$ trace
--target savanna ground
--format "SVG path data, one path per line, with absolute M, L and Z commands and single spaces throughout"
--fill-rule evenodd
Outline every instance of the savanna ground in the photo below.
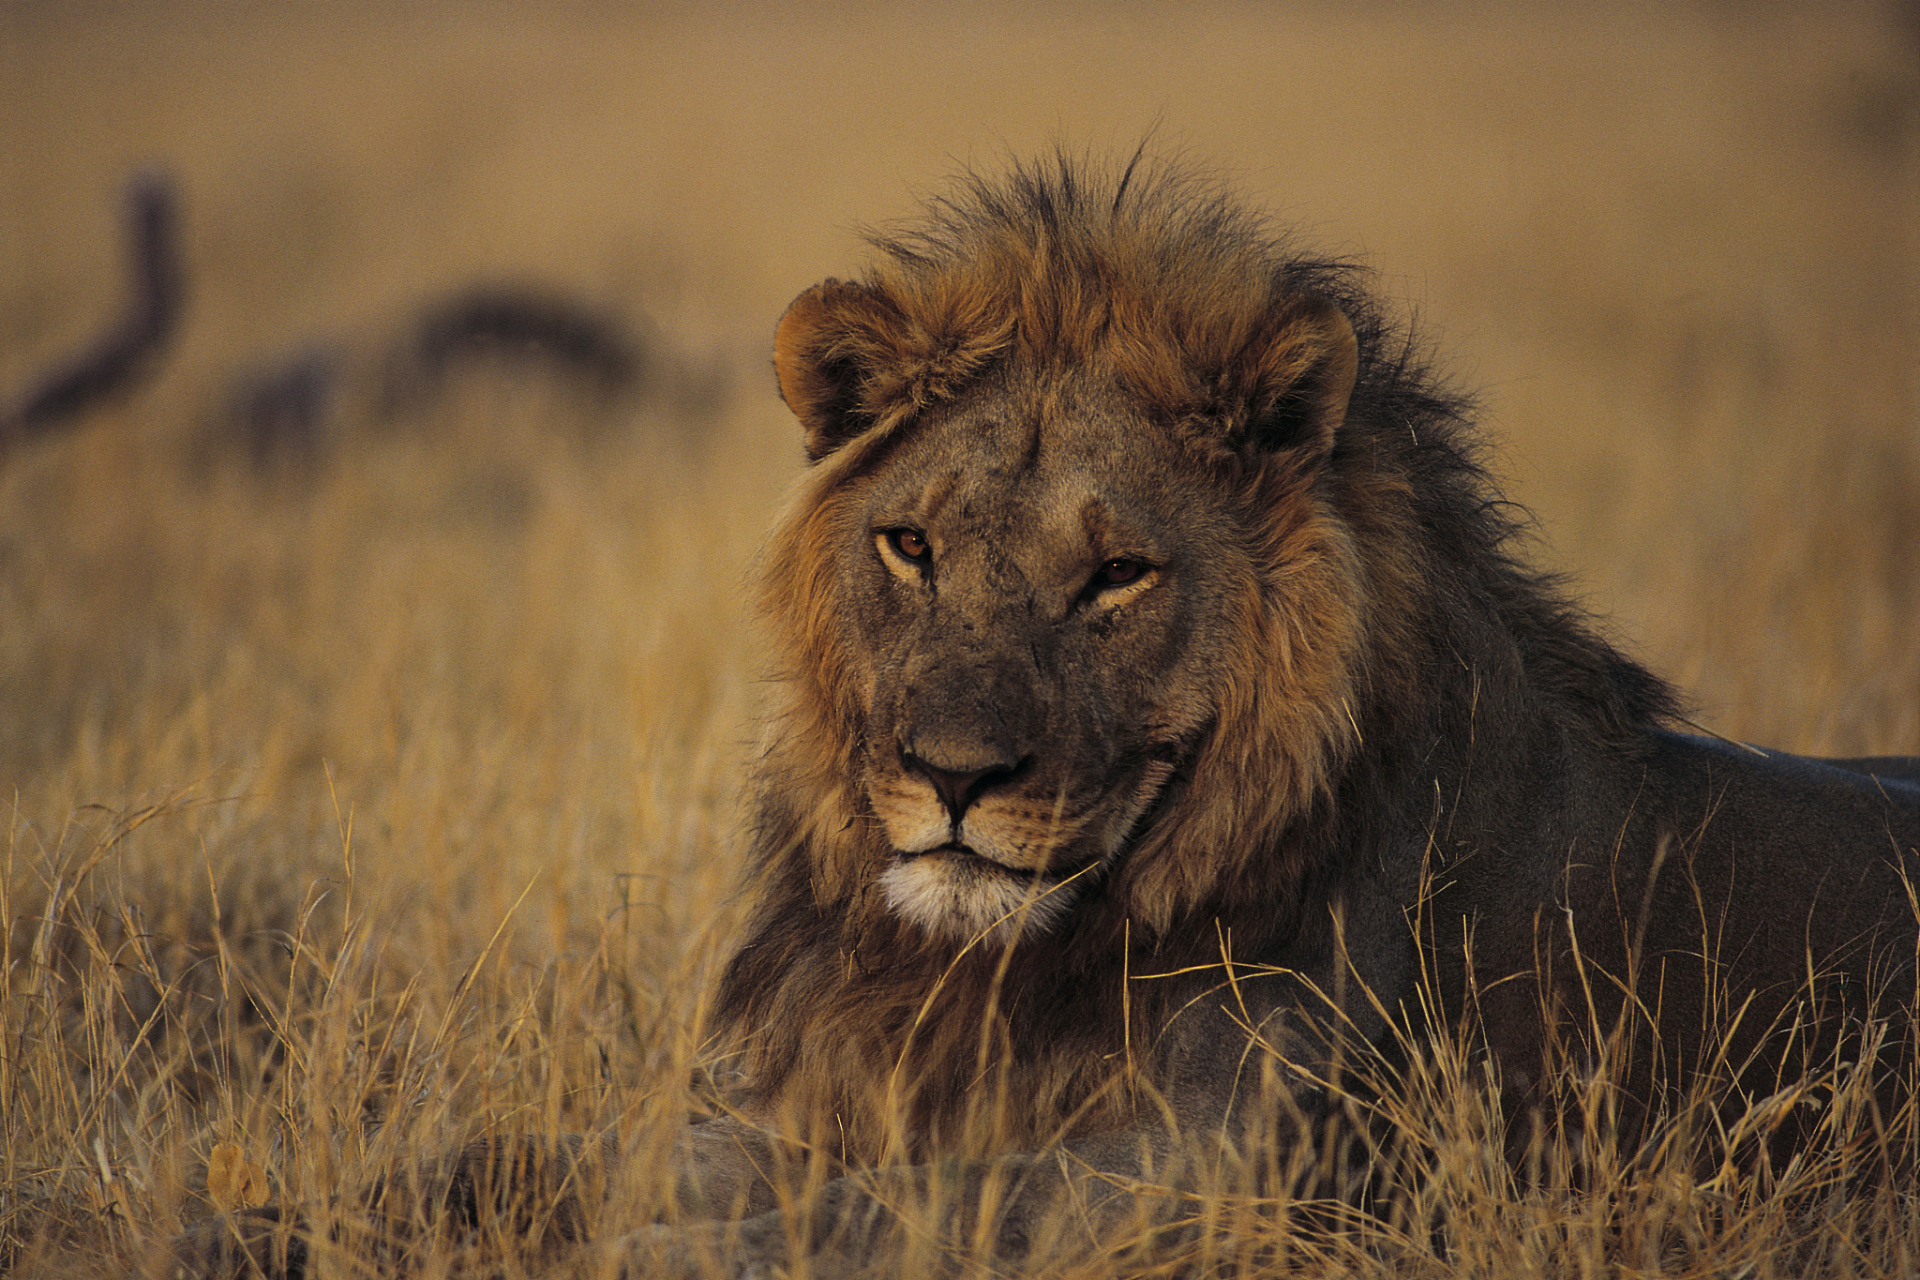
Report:
M 121 290 L 115 192 L 128 172 L 158 165 L 179 180 L 191 295 L 184 329 L 150 383 L 0 461 L 0 783 L 7 976 L 0 1060 L 0 1271 L 89 1274 L 143 1266 L 179 1223 L 271 1195 L 347 1223 L 320 1274 L 363 1275 L 346 1189 L 475 1134 L 617 1127 L 645 1151 L 688 1113 L 702 989 L 737 911 L 730 813 L 760 677 L 743 587 L 798 450 L 766 368 L 771 323 L 801 287 L 858 263 L 857 223 L 898 217 L 956 167 L 1061 142 L 1117 153 L 1144 134 L 1209 164 L 1323 250 L 1360 257 L 1482 403 L 1510 492 L 1540 517 L 1540 546 L 1633 647 L 1691 691 L 1698 721 L 1726 735 L 1817 753 L 1920 751 L 1920 23 L 1872 5 L 934 5 L 410 4 L 0 3 L 0 400 L 88 338 Z M 1920 1255 L 1911 1199 L 1813 1190 L 1843 1156 L 1820 1153 L 1769 1181 L 1678 1155 L 1629 1167 L 1594 1159 L 1522 1188 L 1476 1136 L 1480 1083 L 1441 1055 L 1395 1121 L 1440 1156 L 1409 1177 L 1413 1212 L 1334 1234 L 1290 1234 L 1285 1213 L 1203 1204 L 1221 1259 L 1353 1275 L 1915 1274 Z M 605 404 L 539 369 L 478 369 L 402 411 L 376 410 L 381 353 L 423 303 L 479 281 L 532 281 L 623 317 L 652 360 L 633 395 Z M 250 370 L 326 348 L 345 375 L 320 464 L 254 469 L 227 408 Z M 639 1221 L 663 1192 L 642 1175 L 612 1212 Z M 428 1241 L 408 1265 L 439 1275 L 461 1258 Z M 1097 1260 L 1090 1273 L 1153 1273 L 1151 1254 Z

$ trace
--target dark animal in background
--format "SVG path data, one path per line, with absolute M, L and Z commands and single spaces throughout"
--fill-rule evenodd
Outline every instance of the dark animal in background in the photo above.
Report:
M 396 356 L 396 381 L 409 378 L 413 385 L 399 392 L 431 396 L 460 363 L 471 361 L 508 361 L 546 366 L 558 375 L 609 401 L 628 391 L 647 372 L 642 352 L 617 319 L 579 301 L 558 294 L 529 287 L 483 285 L 425 307 Z
M 609 310 L 550 286 L 527 282 L 471 285 L 420 306 L 395 330 L 371 339 L 355 335 L 313 343 L 235 376 L 223 407 L 194 446 L 203 464 L 236 448 L 259 470 L 309 470 L 337 446 L 357 418 L 390 423 L 418 417 L 443 400 L 460 377 L 487 369 L 579 392 L 583 431 L 589 437 L 618 419 L 617 409 L 638 394 L 666 403 L 676 414 L 704 421 L 717 407 L 724 380 L 720 369 L 672 355 L 660 342 L 644 342 L 631 325 Z M 132 177 L 125 193 L 130 286 L 124 311 L 94 343 L 39 379 L 0 418 L 0 454 L 20 441 L 54 432 L 100 404 L 130 392 L 155 371 L 180 329 L 186 290 L 180 238 L 180 197 L 173 177 L 157 170 Z
M 310 469 L 332 445 L 344 374 L 344 354 L 335 347 L 317 346 L 239 378 L 227 420 L 215 425 L 216 438 L 225 438 L 230 428 L 244 439 L 248 459 L 259 471 L 281 466 Z
M 650 356 L 630 327 L 612 313 L 551 288 L 524 284 L 475 285 L 425 305 L 392 335 L 374 344 L 343 341 L 313 345 L 240 377 L 227 415 L 231 430 L 245 439 L 248 455 L 257 467 L 302 469 L 316 463 L 350 431 L 351 420 L 361 417 L 376 425 L 405 422 L 426 413 L 447 396 L 458 379 L 483 372 L 533 380 L 578 392 L 587 433 L 633 396 L 671 392 L 687 373 L 666 359 Z
M 261 469 L 314 465 L 349 432 L 352 418 L 387 425 L 417 418 L 445 398 L 458 378 L 486 371 L 541 381 L 580 393 L 584 417 L 605 421 L 630 396 L 666 390 L 686 373 L 665 359 L 651 358 L 627 324 L 609 312 L 550 288 L 517 283 L 473 286 L 425 305 L 393 335 L 375 344 L 340 342 L 315 344 L 238 378 L 225 426 L 245 440 L 249 458 Z
M 48 374 L 24 394 L 16 406 L 0 416 L 0 453 L 16 442 L 49 432 L 95 405 L 127 392 L 152 370 L 177 333 L 185 303 L 179 236 L 179 200 L 173 180 L 163 172 L 144 172 L 127 181 L 124 198 L 131 287 L 122 312 L 95 342 Z

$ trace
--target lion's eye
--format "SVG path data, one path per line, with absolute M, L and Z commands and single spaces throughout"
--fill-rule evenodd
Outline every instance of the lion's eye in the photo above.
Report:
M 904 560 L 923 565 L 931 560 L 931 549 L 924 535 L 912 529 L 892 529 L 883 534 L 892 551 Z
M 1138 560 L 1117 558 L 1104 562 L 1093 575 L 1092 584 L 1096 589 L 1106 589 L 1126 586 L 1140 579 L 1147 571 L 1147 566 Z

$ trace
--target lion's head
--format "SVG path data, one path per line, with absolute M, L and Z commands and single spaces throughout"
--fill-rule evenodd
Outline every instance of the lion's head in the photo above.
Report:
M 909 1149 L 950 1150 L 981 1081 L 1000 1071 L 1002 1149 L 1128 1112 L 1133 1054 L 1150 1043 L 1173 1053 L 1180 1021 L 1232 957 L 1274 957 L 1274 974 L 1359 953 L 1370 973 L 1402 975 L 1428 870 L 1542 837 L 1527 824 L 1562 799 L 1537 781 L 1571 755 L 1636 763 L 1648 730 L 1674 705 L 1665 686 L 1593 633 L 1564 597 L 1511 553 L 1516 522 L 1480 468 L 1466 406 L 1427 377 L 1408 335 L 1385 320 L 1351 267 L 1307 258 L 1205 181 L 1137 164 L 1108 179 L 1065 159 L 963 184 L 905 230 L 875 237 L 879 260 L 856 282 L 826 281 L 795 300 L 776 330 L 775 371 L 812 463 L 764 558 L 763 595 L 777 697 L 751 803 L 758 903 L 716 994 L 715 1016 L 761 1108 L 790 1107 L 846 1149 L 889 1150 L 880 1116 L 905 1117 Z
M 1338 277 L 1277 259 L 1250 219 L 1174 180 L 1093 186 L 1065 171 L 1023 171 L 1006 190 L 979 186 L 909 234 L 879 241 L 885 258 L 862 282 L 826 281 L 794 301 L 776 332 L 777 379 L 816 466 L 772 551 L 767 588 L 793 691 L 772 748 L 781 785 L 812 779 L 794 838 L 813 848 L 815 891 L 830 898 L 867 897 L 936 940 L 1027 937 L 1048 931 L 1097 893 L 1152 926 L 1220 891 L 1328 790 L 1356 736 L 1378 595 L 1328 473 L 1355 383 L 1358 347 L 1350 320 L 1315 285 Z

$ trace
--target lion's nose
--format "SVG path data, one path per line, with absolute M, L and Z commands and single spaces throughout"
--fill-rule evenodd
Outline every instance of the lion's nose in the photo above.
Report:
M 957 825 L 967 810 L 985 791 L 1014 777 L 1026 762 L 1003 763 L 995 762 L 980 768 L 948 768 L 940 766 L 910 751 L 903 751 L 903 761 L 908 769 L 919 774 L 931 784 L 947 810 L 951 821 Z

